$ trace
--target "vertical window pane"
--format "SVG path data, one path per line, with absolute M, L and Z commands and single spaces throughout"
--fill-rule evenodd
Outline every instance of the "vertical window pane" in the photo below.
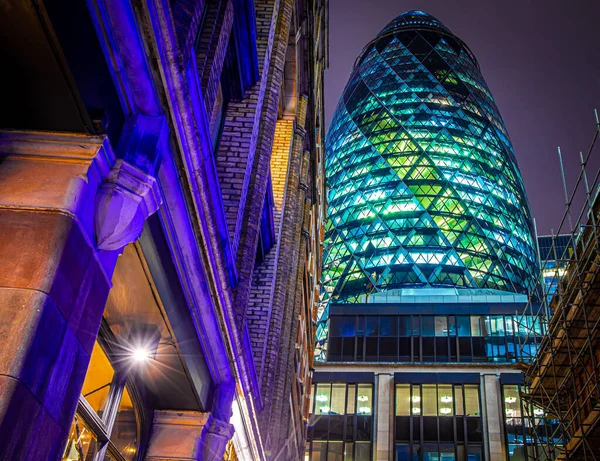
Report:
M 470 317 L 468 316 L 458 316 L 456 317 L 457 325 L 457 330 L 458 336 L 467 337 L 471 335 L 471 330 Z
M 352 443 L 346 443 L 344 449 L 344 461 L 353 461 L 353 448 L 354 444 Z
M 453 400 L 452 385 L 447 385 L 439 384 L 438 387 L 438 410 L 440 416 L 452 416 L 454 412 L 453 411 Z
M 482 320 L 481 316 L 472 316 L 470 317 L 471 323 L 471 335 L 474 336 L 482 336 L 481 321 Z
M 328 449 L 327 457 L 327 461 L 343 461 L 343 442 L 329 442 Z
M 410 393 L 410 385 L 406 384 L 400 384 L 396 386 L 396 416 L 406 416 L 410 415 L 411 402 Z
M 82 461 L 94 459 L 100 447 L 94 435 L 88 427 L 83 422 L 79 416 L 75 415 L 69 435 L 66 447 L 64 452 L 63 459 L 78 461 Z
M 423 416 L 437 416 L 437 399 L 436 384 L 424 384 L 422 387 L 422 406 Z
M 402 444 L 404 445 L 396 445 L 396 461 L 410 461 L 410 446 L 408 445 Z
M 456 336 L 456 321 L 455 316 L 449 316 L 448 319 L 448 335 L 451 336 Z
M 420 386 L 418 385 L 412 385 L 412 398 L 411 396 L 412 403 L 411 401 L 412 407 L 412 414 L 416 416 L 420 416 L 421 414 L 421 400 L 422 402 L 421 395 Z
M 480 416 L 479 391 L 479 387 L 476 385 L 465 385 L 465 411 L 467 416 Z
M 114 375 L 114 370 L 108 358 L 100 346 L 98 342 L 96 342 L 93 349 L 90 362 L 82 389 L 82 394 L 86 400 L 98 415 L 102 416 L 110 388 Z
M 410 316 L 400 316 L 399 319 L 399 336 L 403 337 L 410 336 L 410 327 L 411 329 L 410 320 Z
M 435 336 L 448 336 L 448 330 L 447 317 L 445 316 L 435 316 Z
M 380 336 L 396 337 L 398 332 L 397 325 L 397 316 L 382 316 L 380 319 Z
M 124 388 L 123 394 L 119 406 L 117 416 L 111 434 L 111 440 L 125 460 L 130 461 L 134 460 L 137 454 L 138 447 L 137 436 L 137 421 L 132 402 L 127 388 Z
M 326 461 L 327 459 L 327 442 L 313 442 L 312 453 L 311 461 Z
M 330 409 L 331 393 L 331 384 L 327 383 L 318 384 L 315 398 L 315 414 L 329 414 Z
M 505 413 L 507 418 L 520 418 L 521 414 L 520 397 L 517 385 L 503 385 L 504 395 L 504 399 Z
M 370 442 L 357 442 L 355 445 L 355 461 L 369 461 L 371 458 L 371 446 Z
M 379 334 L 379 317 L 373 316 L 368 316 L 366 319 L 366 335 L 369 336 L 378 336 Z
M 455 404 L 455 411 L 456 415 L 464 415 L 464 407 L 463 390 L 462 385 L 456 385 L 454 390 Z
M 433 316 L 422 316 L 421 320 L 422 322 L 422 336 L 434 336 L 434 320 Z
M 482 459 L 482 448 L 479 446 L 469 446 L 468 449 L 468 456 L 467 460 L 470 461 L 481 461 Z
M 348 414 L 354 414 L 356 410 L 355 411 L 356 405 L 356 385 L 351 383 L 348 387 L 347 409 L 346 412 Z
M 372 413 L 372 385 L 368 384 L 358 384 L 358 392 L 357 399 L 358 413 L 367 415 Z
M 421 334 L 420 321 L 420 316 L 413 316 L 412 319 L 412 335 L 415 336 L 420 336 Z
M 333 414 L 344 414 L 346 399 L 346 384 L 342 383 L 333 383 L 332 387 L 330 411 Z

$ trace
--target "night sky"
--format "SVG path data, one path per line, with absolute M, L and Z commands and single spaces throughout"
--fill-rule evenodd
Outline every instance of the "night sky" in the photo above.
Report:
M 330 0 L 330 62 L 325 77 L 326 120 L 328 124 L 351 71 L 354 61 L 365 44 L 372 40 L 383 27 L 399 14 L 412 9 L 420 9 L 436 17 L 469 46 L 477 58 L 509 132 L 523 177 L 539 236 L 556 229 L 564 213 L 564 199 L 557 152 L 557 145 L 562 149 L 569 190 L 573 187 L 579 171 L 579 151 L 587 152 L 595 130 L 594 108 L 600 109 L 600 0 L 412 0 Z M 593 164 L 587 173 L 592 177 L 600 163 L 600 144 L 592 154 Z

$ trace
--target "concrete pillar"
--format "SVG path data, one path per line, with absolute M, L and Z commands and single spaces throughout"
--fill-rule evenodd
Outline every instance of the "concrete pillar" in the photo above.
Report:
M 375 403 L 375 418 L 374 457 L 375 461 L 389 461 L 393 460 L 393 438 L 392 433 L 393 423 L 394 383 L 393 375 L 388 373 L 380 373 L 375 375 L 375 388 L 376 392 Z
M 498 374 L 482 374 L 482 399 L 484 423 L 487 432 L 486 437 L 486 459 L 493 461 L 505 461 L 507 458 L 504 430 L 504 424 L 502 411 L 501 388 Z
M 26 132 L 0 132 L 0 276 L 0 431 L 0 460 L 34 459 L 55 460 L 60 459 L 74 414 L 110 286 L 110 279 L 117 255 L 114 251 L 97 251 L 97 234 L 103 236 L 103 241 L 129 243 L 132 232 L 124 232 L 127 217 L 137 220 L 155 207 L 138 194 L 144 188 L 140 180 L 145 176 L 133 168 L 115 167 L 115 159 L 105 138 L 77 134 Z M 98 212 L 97 207 L 119 210 L 119 218 Z M 105 200 L 109 190 L 113 200 Z M 142 202 L 144 206 L 143 213 L 138 212 Z

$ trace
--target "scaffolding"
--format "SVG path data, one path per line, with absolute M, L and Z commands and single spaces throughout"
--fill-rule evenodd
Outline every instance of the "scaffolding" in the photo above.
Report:
M 564 189 L 566 208 L 557 231 L 552 233 L 552 246 L 546 258 L 542 261 L 539 282 L 519 322 L 520 331 L 524 332 L 521 348 L 522 357 L 534 351 L 529 364 L 524 365 L 525 373 L 521 396 L 524 403 L 523 428 L 524 452 L 527 460 L 600 460 L 600 230 L 598 226 L 600 222 L 599 170 L 595 171 L 590 183 L 587 170 L 591 168 L 590 159 L 600 145 L 600 122 L 595 111 L 595 133 L 586 155 L 579 153 L 581 168 L 575 186 L 569 195 L 560 148 L 558 153 Z M 535 333 L 528 316 L 533 316 L 540 322 L 545 333 L 540 340 Z M 548 273 L 556 284 L 556 291 L 552 296 L 548 296 Z M 568 235 L 568 246 L 556 245 L 556 235 Z M 583 205 L 574 205 L 583 199 Z

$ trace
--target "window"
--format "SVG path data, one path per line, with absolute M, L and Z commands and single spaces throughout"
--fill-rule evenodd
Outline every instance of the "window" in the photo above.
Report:
M 537 345 L 541 339 L 541 328 L 535 329 L 540 321 L 533 316 L 511 315 L 416 315 L 384 315 L 331 315 L 330 320 L 328 351 L 327 361 L 406 362 L 435 362 L 439 363 L 456 362 L 505 362 L 528 361 L 534 356 Z M 534 330 L 537 336 L 530 334 Z
M 541 408 L 531 405 L 527 405 L 525 401 L 521 399 L 521 386 L 514 384 L 504 384 L 502 387 L 504 418 L 504 422 L 509 461 L 519 461 L 527 459 L 537 459 L 543 456 L 539 448 L 525 442 L 533 439 L 529 433 L 531 425 L 534 424 L 538 427 L 538 437 L 545 432 L 547 438 L 553 437 L 552 445 L 556 447 L 561 447 L 559 421 L 548 417 Z M 539 428 L 544 428 L 545 430 L 540 430 Z
M 350 384 L 344 383 L 317 383 L 313 388 L 313 407 L 309 423 L 307 448 L 305 458 L 309 461 L 371 461 L 371 455 L 373 396 L 373 385 L 369 383 Z
M 126 378 L 122 373 L 116 372 L 109 356 L 97 340 L 94 346 L 85 380 L 83 385 L 77 412 L 74 418 L 63 456 L 63 461 L 132 461 L 137 459 L 139 444 L 139 427 L 134 404 Z
M 482 426 L 478 386 L 469 384 L 415 384 L 397 383 L 395 395 L 395 461 L 431 461 L 467 460 L 482 461 Z

